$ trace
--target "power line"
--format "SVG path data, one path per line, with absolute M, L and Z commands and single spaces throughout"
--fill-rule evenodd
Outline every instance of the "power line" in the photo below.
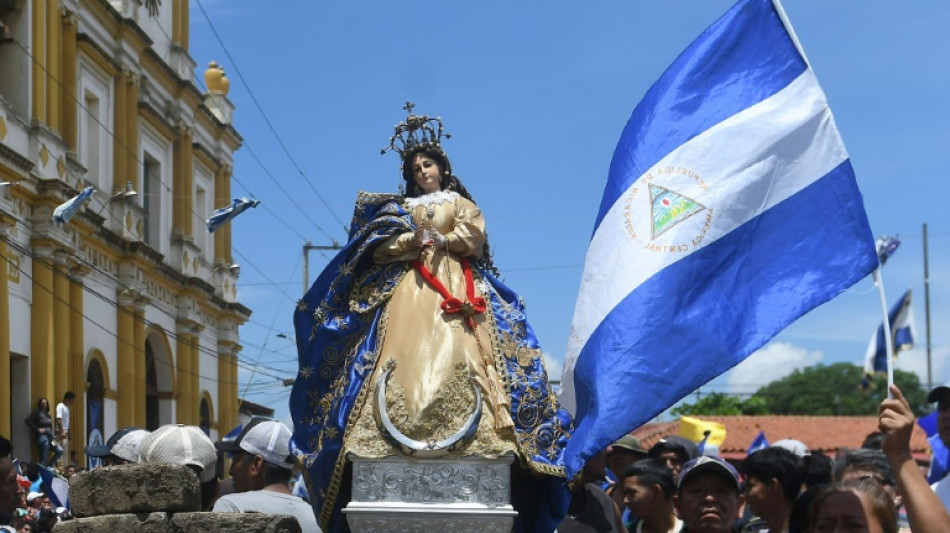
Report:
M 27 56 L 59 85 L 85 112 L 105 131 L 106 131 L 113 140 L 129 155 L 137 162 L 140 167 L 143 166 L 143 162 L 139 159 L 138 154 L 134 153 L 129 146 L 116 139 L 114 133 L 93 114 L 74 94 L 69 93 L 61 81 L 50 73 L 18 40 L 12 40 Z M 188 198 L 188 196 L 176 195 L 174 190 L 166 183 L 159 178 L 158 183 L 162 185 L 167 192 L 171 193 L 172 199 L 179 198 Z M 240 254 L 247 264 L 259 273 L 263 272 L 242 254 Z M 189 209 L 194 216 L 201 218 L 195 210 L 193 205 L 188 205 Z M 313 222 L 305 213 L 301 207 L 294 202 L 300 211 L 312 222 Z M 296 299 L 291 297 L 282 290 L 280 291 L 292 301 L 296 303 Z M 270 177 L 276 182 L 274 178 L 258 159 L 258 163 L 261 164 Z M 232 251 L 236 253 L 240 252 L 232 245 Z M 110 216 L 114 220 L 119 220 L 113 215 L 110 210 Z M 280 189 L 289 197 L 291 196 L 282 188 Z M 326 234 L 318 225 L 318 229 Z M 274 214 L 271 210 L 267 212 Z
M 300 175 L 323 204 L 327 208 L 329 213 L 338 221 L 343 228 L 348 227 L 335 213 L 332 208 L 314 186 L 311 181 L 305 174 L 291 154 L 284 142 L 272 124 L 238 67 L 237 63 L 231 55 L 227 47 L 224 43 L 207 13 L 204 8 L 200 0 L 195 0 L 205 19 L 208 23 L 211 30 L 227 57 L 256 107 L 260 113 L 268 127 L 289 159 Z
M 70 310 L 77 313 L 110 336 L 134 350 L 138 349 L 134 343 L 122 338 L 118 334 L 95 319 L 74 306 L 72 302 L 68 302 L 61 296 L 56 294 L 52 288 L 38 285 L 58 302 L 66 304 Z M 54 264 L 46 259 L 37 256 L 21 245 L 5 236 L 0 236 L 0 239 L 19 252 L 30 257 L 33 262 L 39 262 L 45 264 L 55 275 L 56 269 Z M 83 284 L 82 286 L 85 291 L 114 307 L 117 311 L 127 313 L 134 318 L 135 314 L 120 305 L 115 301 Z M 178 340 L 178 335 L 165 329 L 162 325 L 143 318 L 143 323 L 147 326 L 155 326 L 161 329 L 165 335 L 174 340 Z M 6 258 L 6 262 L 15 268 L 32 283 L 35 279 L 19 265 L 15 265 Z M 198 343 L 197 347 L 199 351 L 218 359 L 220 354 L 203 347 Z M 218 382 L 222 380 L 195 372 L 187 371 L 191 375 L 195 375 L 213 382 Z M 276 379 L 283 379 L 283 376 L 263 373 Z M 284 372 L 280 369 L 264 367 L 275 372 Z M 247 365 L 246 361 L 242 362 L 238 356 L 237 363 Z M 162 362 L 170 367 L 170 363 L 163 360 Z M 249 366 L 244 366 L 245 370 L 250 370 Z M 33 283 L 34 288 L 39 284 Z M 181 368 L 176 370 L 182 372 Z

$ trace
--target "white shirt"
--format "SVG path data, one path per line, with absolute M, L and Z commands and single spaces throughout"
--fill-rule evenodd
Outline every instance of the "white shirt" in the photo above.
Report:
M 69 424 L 70 412 L 68 406 L 64 403 L 59 403 L 56 407 L 56 418 L 61 420 L 61 424 L 64 432 L 68 432 L 69 428 Z

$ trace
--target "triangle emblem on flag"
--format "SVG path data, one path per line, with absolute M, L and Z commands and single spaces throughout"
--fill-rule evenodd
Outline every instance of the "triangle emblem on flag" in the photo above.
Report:
M 692 199 L 658 185 L 650 184 L 651 209 L 652 221 L 652 239 L 655 239 L 678 224 L 686 220 L 707 207 Z

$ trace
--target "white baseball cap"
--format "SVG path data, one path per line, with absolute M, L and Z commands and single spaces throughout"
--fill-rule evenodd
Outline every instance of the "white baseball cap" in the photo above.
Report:
M 219 450 L 232 453 L 239 451 L 254 455 L 260 455 L 266 462 L 289 470 L 293 468 L 294 462 L 290 455 L 289 446 L 289 441 L 292 436 L 290 429 L 279 421 L 258 417 L 251 420 L 233 441 L 223 441 L 215 443 L 215 447 Z
M 114 445 L 111 449 L 111 454 L 131 462 L 136 463 L 140 461 L 140 452 L 145 439 L 152 433 L 142 429 L 134 429 L 121 437 Z
M 171 424 L 159 427 L 145 438 L 141 446 L 140 459 L 144 463 L 160 463 L 192 466 L 198 469 L 200 482 L 204 483 L 213 480 L 216 474 L 215 469 L 217 457 L 214 444 L 206 434 L 198 427 L 175 424 Z

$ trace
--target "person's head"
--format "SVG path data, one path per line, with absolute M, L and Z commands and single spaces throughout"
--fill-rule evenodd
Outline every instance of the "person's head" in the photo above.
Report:
M 946 446 L 950 446 L 950 381 L 933 389 L 928 393 L 927 402 L 936 403 L 937 417 L 937 429 L 940 438 Z
M 20 487 L 17 481 L 17 475 L 15 466 L 12 460 L 8 457 L 0 457 L 0 525 L 5 525 L 9 524 L 14 515 L 19 502 Z
M 36 482 L 40 477 L 40 465 L 37 463 L 31 462 L 27 464 L 26 477 L 32 482 Z
M 807 489 L 827 484 L 832 482 L 833 470 L 833 460 L 823 453 L 818 452 L 814 452 L 803 458 L 803 465 L 805 472 L 805 478 L 803 483 Z
M 50 407 L 49 400 L 45 397 L 40 397 L 37 401 L 37 410 L 41 411 L 50 412 Z
M 221 441 L 214 444 L 219 451 L 231 453 L 233 457 L 229 472 L 233 479 L 234 492 L 242 492 L 259 490 L 269 485 L 289 483 L 294 463 L 289 450 L 289 443 L 292 433 L 285 425 L 275 420 L 263 418 L 253 418 L 233 441 Z
M 145 437 L 140 446 L 139 459 L 140 463 L 155 463 L 187 466 L 197 474 L 201 487 L 201 508 L 207 510 L 217 490 L 218 481 L 216 475 L 217 455 L 214 444 L 206 434 L 197 426 L 174 424 L 169 424 L 160 427 Z
M 672 471 L 668 466 L 665 460 L 661 458 L 650 458 L 636 461 L 624 471 L 623 484 L 624 501 L 632 514 L 638 518 L 642 519 L 653 513 L 660 512 L 668 512 L 669 507 L 676 489 Z
M 770 447 L 782 448 L 789 451 L 800 458 L 804 457 L 810 453 L 808 447 L 801 441 L 794 439 L 782 439 L 773 443 L 772 443 Z
M 896 485 L 896 480 L 884 453 L 879 450 L 858 449 L 849 451 L 837 460 L 835 464 L 834 477 L 835 481 L 868 480 L 876 483 L 893 496 Z
M 640 443 L 638 439 L 629 434 L 623 436 L 612 444 L 607 449 L 607 467 L 617 476 L 622 476 L 629 466 L 636 461 L 646 458 L 647 453 Z
M 864 449 L 869 449 L 878 450 L 882 449 L 883 442 L 885 437 L 884 433 L 879 431 L 875 431 L 867 435 L 862 443 L 861 448 Z
M 740 492 L 739 476 L 735 468 L 721 458 L 704 456 L 686 462 L 678 478 L 677 492 L 673 499 L 673 505 L 677 515 L 684 523 L 690 533 L 721 533 L 730 532 L 743 511 L 744 498 Z
M 868 480 L 851 480 L 832 484 L 821 489 L 812 504 L 809 513 L 810 533 L 898 533 L 897 512 L 893 502 L 887 493 L 880 488 L 878 484 Z
M 788 528 L 788 533 L 809 533 L 809 510 L 813 501 L 819 492 L 824 489 L 824 485 L 816 485 L 804 490 L 794 504 L 789 517 Z
M 150 432 L 134 427 L 127 427 L 117 431 L 103 444 L 85 446 L 85 452 L 88 456 L 102 459 L 102 466 L 115 466 L 138 463 L 140 447 Z
M 61 402 L 67 405 L 67 406 L 72 404 L 76 396 L 74 392 L 72 391 L 68 391 L 64 394 L 63 398 L 63 402 Z
M 745 497 L 753 513 L 759 516 L 768 516 L 784 505 L 791 506 L 797 497 L 802 485 L 804 473 L 797 457 L 791 452 L 783 448 L 770 447 L 748 455 L 739 468 L 746 481 Z
M 27 505 L 32 508 L 37 509 L 42 508 L 44 496 L 46 496 L 41 492 L 30 492 L 27 496 Z
M 45 508 L 37 515 L 35 531 L 40 532 L 51 532 L 53 528 L 58 521 L 58 516 L 54 509 L 50 508 Z
M 15 529 L 17 533 L 33 533 L 33 525 L 31 520 L 28 520 L 26 516 L 20 516 L 13 519 L 11 526 Z
M 698 446 L 693 442 L 683 437 L 672 435 L 663 438 L 651 447 L 648 453 L 649 457 L 657 457 L 662 458 L 667 461 L 668 466 L 673 470 L 675 476 L 679 475 L 685 463 L 699 456 Z
M 74 464 L 69 464 L 66 468 L 64 474 L 64 478 L 65 476 L 68 480 L 70 478 L 77 473 L 78 473 L 78 466 Z
M 406 184 L 406 197 L 420 196 L 429 192 L 433 192 L 447 188 L 451 174 L 451 165 L 444 152 L 434 146 L 420 146 L 406 152 L 403 162 L 402 174 Z

